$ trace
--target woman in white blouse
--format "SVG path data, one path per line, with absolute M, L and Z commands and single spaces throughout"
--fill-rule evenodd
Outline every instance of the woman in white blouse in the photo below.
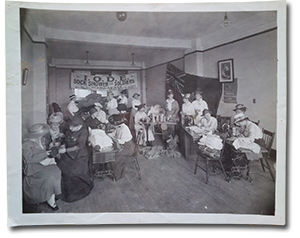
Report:
M 195 91 L 195 99 L 192 103 L 197 114 L 197 115 L 201 115 L 204 109 L 208 109 L 208 104 L 207 106 L 206 100 L 205 102 L 202 98 L 202 96 L 201 92 L 197 91 L 196 93 Z
M 120 112 L 117 109 L 118 105 L 117 101 L 114 97 L 114 94 L 112 92 L 108 92 L 107 97 L 107 107 L 108 115 L 117 114 Z
M 129 125 L 130 129 L 134 130 L 134 118 L 137 111 L 138 106 L 141 104 L 141 103 L 139 99 L 140 95 L 139 93 L 134 93 L 132 97 L 133 97 L 132 104 L 132 108 L 130 118 Z
M 111 163 L 112 169 L 114 172 L 115 179 L 118 180 L 125 176 L 124 175 L 126 160 L 127 157 L 133 155 L 135 148 L 135 144 L 133 143 L 132 136 L 130 130 L 125 123 L 127 122 L 126 118 L 125 118 L 124 114 L 117 114 L 110 116 L 108 119 L 109 123 L 116 129 L 111 133 L 109 135 L 117 145 L 120 150 L 116 155 L 115 157 L 115 161 Z

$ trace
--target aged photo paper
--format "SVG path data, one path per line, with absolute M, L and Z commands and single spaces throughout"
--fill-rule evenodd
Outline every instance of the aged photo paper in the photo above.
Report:
M 235 3 L 204 3 L 130 4 L 46 3 L 6 1 L 6 64 L 7 130 L 8 226 L 95 224 L 230 224 L 285 225 L 286 221 L 286 96 L 287 87 L 286 70 L 286 1 L 254 1 Z

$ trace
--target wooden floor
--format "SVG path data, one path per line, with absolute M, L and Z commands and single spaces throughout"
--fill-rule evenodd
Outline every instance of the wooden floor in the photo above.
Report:
M 205 173 L 200 169 L 194 175 L 195 156 L 191 156 L 187 161 L 183 158 L 170 158 L 164 157 L 153 160 L 148 160 L 140 154 L 139 159 L 142 177 L 139 181 L 133 162 L 128 160 L 126 167 L 126 177 L 114 183 L 110 178 L 101 179 L 95 178 L 94 183 L 94 187 L 90 195 L 79 201 L 72 203 L 67 203 L 60 200 L 56 201 L 60 209 L 54 213 L 89 213 L 112 212 L 156 212 L 179 213 L 217 213 L 240 214 L 251 214 L 274 215 L 275 193 L 275 184 L 272 180 L 268 172 L 263 172 L 258 161 L 253 161 L 250 165 L 253 182 L 251 183 L 243 179 L 239 180 L 232 180 L 230 183 L 226 182 L 222 174 L 217 171 L 215 175 L 210 177 L 209 183 L 205 185 Z M 46 204 L 40 204 L 37 209 L 38 212 L 53 212 L 48 208 Z

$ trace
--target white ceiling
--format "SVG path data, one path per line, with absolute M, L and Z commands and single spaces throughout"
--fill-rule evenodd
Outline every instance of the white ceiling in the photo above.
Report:
M 227 37 L 251 30 L 251 28 L 269 24 L 276 21 L 276 12 L 228 12 L 228 18 L 234 23 L 225 29 L 220 24 L 224 18 L 224 12 L 127 12 L 127 19 L 122 22 L 116 19 L 116 12 L 66 11 L 41 10 L 27 9 L 22 14 L 22 18 L 25 26 L 32 37 L 44 35 L 45 39 L 48 45 L 48 56 L 50 61 L 52 58 L 73 59 L 86 59 L 86 50 L 90 51 L 89 56 L 89 60 L 107 60 L 126 61 L 131 60 L 131 53 L 135 52 L 135 60 L 146 62 L 150 58 L 154 58 L 163 54 L 170 54 L 175 52 L 175 55 L 183 55 L 187 49 L 186 45 L 191 45 L 191 48 L 196 48 L 192 45 L 198 41 L 205 38 L 209 43 L 210 37 L 214 40 L 214 34 L 223 35 Z M 62 30 L 66 32 L 66 37 L 58 33 L 54 36 L 47 38 L 49 32 L 54 30 Z M 145 39 L 153 39 L 153 41 L 161 39 L 163 48 L 158 44 L 150 44 Z M 113 40 L 103 42 L 106 37 Z M 254 26 L 248 23 L 254 21 Z

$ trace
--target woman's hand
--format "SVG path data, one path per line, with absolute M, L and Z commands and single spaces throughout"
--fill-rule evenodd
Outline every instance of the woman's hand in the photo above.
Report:
M 61 154 L 66 153 L 66 148 L 64 147 L 60 147 L 62 148 L 59 148 L 58 152 Z

